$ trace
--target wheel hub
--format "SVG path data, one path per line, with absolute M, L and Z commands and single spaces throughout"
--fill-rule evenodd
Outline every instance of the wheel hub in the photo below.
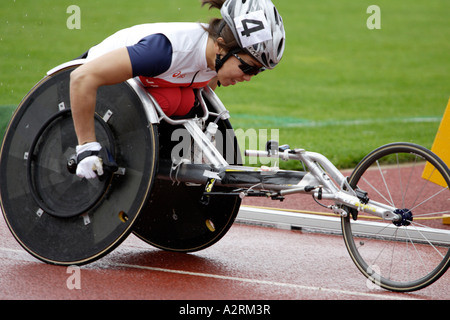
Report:
M 404 208 L 406 209 L 397 209 L 393 212 L 396 214 L 400 217 L 400 218 L 392 222 L 397 226 L 409 226 L 413 220 L 413 216 L 412 212 L 408 209 Z
M 28 153 L 27 166 L 27 178 L 28 186 L 32 196 L 42 211 L 59 218 L 71 218 L 82 214 L 95 206 L 101 200 L 109 186 L 109 181 L 97 179 L 92 180 L 80 179 L 74 175 L 74 170 L 68 167 L 67 157 L 73 158 L 75 151 L 73 146 L 77 144 L 70 109 L 66 109 L 54 115 L 44 124 L 36 135 Z M 110 148 L 113 144 L 109 128 L 96 115 L 96 130 L 100 139 Z

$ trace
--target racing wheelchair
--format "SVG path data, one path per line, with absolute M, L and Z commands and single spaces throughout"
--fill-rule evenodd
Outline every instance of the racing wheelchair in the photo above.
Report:
M 0 154 L 0 199 L 4 218 L 12 234 L 25 250 L 40 260 L 56 265 L 83 265 L 94 261 L 115 249 L 131 233 L 151 245 L 164 250 L 183 252 L 194 252 L 211 246 L 222 238 L 234 222 L 244 197 L 265 197 L 269 200 L 281 200 L 288 195 L 299 193 L 312 196 L 318 205 L 325 206 L 341 220 L 343 238 L 351 258 L 362 273 L 378 286 L 395 291 L 414 291 L 430 285 L 445 273 L 450 264 L 450 228 L 441 222 L 448 209 L 450 170 L 440 158 L 426 148 L 410 143 L 393 143 L 375 149 L 358 164 L 350 176 L 346 177 L 323 155 L 269 141 L 265 150 L 246 150 L 246 156 L 275 158 L 279 160 L 296 160 L 303 163 L 304 171 L 281 170 L 275 167 L 249 167 L 242 165 L 241 154 L 230 121 L 230 113 L 209 86 L 198 90 L 195 116 L 176 119 L 167 117 L 150 94 L 134 79 L 112 86 L 100 87 L 97 96 L 95 123 L 97 139 L 108 152 L 103 158 L 106 174 L 94 180 L 79 179 L 74 173 L 76 168 L 75 147 L 77 143 L 71 115 L 69 92 L 70 73 L 85 61 L 74 60 L 52 69 L 25 97 L 16 110 L 5 133 Z M 173 136 L 185 139 L 183 152 L 178 152 L 180 141 Z

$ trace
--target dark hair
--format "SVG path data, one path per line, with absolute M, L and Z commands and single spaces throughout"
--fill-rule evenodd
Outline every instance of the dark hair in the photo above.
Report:
M 222 19 L 216 18 L 212 18 L 209 23 L 209 26 L 204 28 L 212 38 L 216 41 L 220 37 L 224 38 L 224 42 L 218 42 L 219 46 L 225 50 L 230 51 L 234 49 L 239 48 L 239 45 L 234 36 L 230 28 L 226 22 Z M 215 8 L 220 10 L 226 0 L 201 0 L 202 6 L 209 6 L 209 10 Z
M 209 9 L 216 8 L 220 10 L 225 2 L 227 1 L 225 0 L 201 0 L 202 4 L 202 7 L 206 5 L 209 5 Z

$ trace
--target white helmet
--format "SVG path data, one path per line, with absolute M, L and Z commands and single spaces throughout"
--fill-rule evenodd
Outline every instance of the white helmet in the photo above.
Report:
M 223 5 L 221 9 L 221 15 L 232 31 L 240 47 L 262 64 L 265 68 L 272 69 L 280 62 L 285 48 L 285 33 L 282 18 L 273 4 L 270 0 L 227 0 Z

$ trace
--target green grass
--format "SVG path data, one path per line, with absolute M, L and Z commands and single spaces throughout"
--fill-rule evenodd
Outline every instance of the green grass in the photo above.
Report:
M 450 2 L 446 0 L 389 1 L 341 0 L 300 1 L 296 0 L 274 0 L 285 21 L 287 36 L 286 52 L 282 62 L 275 70 L 265 72 L 248 83 L 238 85 L 232 88 L 219 88 L 216 92 L 232 113 L 232 123 L 235 128 L 279 128 L 280 142 L 322 153 L 340 168 L 352 167 L 369 151 L 383 144 L 396 141 L 408 141 L 431 147 L 450 95 L 450 40 Z M 156 21 L 207 21 L 219 12 L 201 8 L 197 0 L 146 1 L 142 0 L 121 1 L 103 0 L 95 1 L 5 0 L 0 2 L 0 106 L 16 105 L 38 80 L 51 68 L 75 57 L 117 30 L 134 24 Z M 81 30 L 70 30 L 65 26 L 68 15 L 65 8 L 76 3 L 81 9 Z M 367 7 L 376 3 L 381 9 L 381 30 L 370 30 L 366 27 Z M 0 129 L 4 128 L 11 114 L 11 107 L 0 107 Z M 402 121 L 403 117 L 410 120 L 424 118 L 428 121 Z M 314 122 L 317 126 L 298 126 Z M 360 124 L 350 124 L 353 119 Z M 290 162 L 286 167 L 296 166 Z

